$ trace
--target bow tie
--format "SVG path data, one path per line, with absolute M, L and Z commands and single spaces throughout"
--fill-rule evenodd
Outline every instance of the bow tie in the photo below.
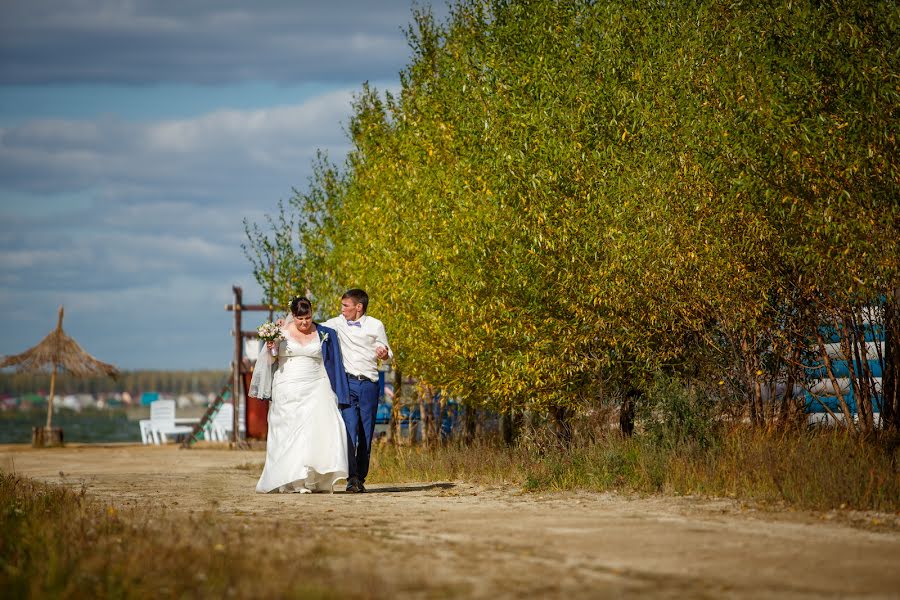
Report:
M 347 320 L 347 325 L 351 327 L 360 327 L 361 329 L 361 325 L 360 321 L 353 321 Z

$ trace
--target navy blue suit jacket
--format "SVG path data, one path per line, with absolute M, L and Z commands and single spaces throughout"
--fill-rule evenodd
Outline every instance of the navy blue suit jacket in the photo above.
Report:
M 328 335 L 322 346 L 323 361 L 333 389 L 338 399 L 338 404 L 346 406 L 350 405 L 349 396 L 349 385 L 346 372 L 344 367 L 337 333 L 332 329 L 320 324 L 316 324 L 320 339 Z

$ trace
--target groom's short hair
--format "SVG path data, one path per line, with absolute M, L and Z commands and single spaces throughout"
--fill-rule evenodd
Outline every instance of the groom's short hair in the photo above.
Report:
M 368 294 L 363 290 L 358 288 L 354 288 L 347 291 L 342 295 L 341 299 L 350 299 L 355 302 L 353 303 L 362 304 L 364 314 L 366 312 L 368 303 Z

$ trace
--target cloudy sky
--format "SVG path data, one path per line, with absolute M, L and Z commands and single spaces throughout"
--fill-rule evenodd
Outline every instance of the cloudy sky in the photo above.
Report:
M 380 90 L 395 89 L 410 54 L 402 29 L 411 21 L 411 0 L 248 1 L 208 0 L 3 0 L 0 4 L 0 326 L 0 354 L 19 353 L 37 342 L 55 326 L 57 306 L 66 306 L 65 328 L 90 353 L 125 369 L 229 367 L 231 315 L 223 310 L 234 284 L 244 287 L 246 302 L 259 302 L 262 296 L 240 247 L 244 240 L 243 219 L 259 222 L 296 188 L 304 189 L 317 148 L 340 161 L 348 149 L 344 128 L 352 97 L 367 80 Z M 433 5 L 439 16 L 446 12 L 445 3 L 424 1 L 419 6 Z

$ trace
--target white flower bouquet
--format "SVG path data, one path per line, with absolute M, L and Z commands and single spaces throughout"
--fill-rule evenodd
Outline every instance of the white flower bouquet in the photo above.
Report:
M 271 350 L 272 356 L 277 356 L 278 352 L 277 342 L 285 338 L 284 337 L 279 326 L 271 322 L 267 322 L 257 327 L 258 337 L 265 342 L 276 342 L 275 346 Z

